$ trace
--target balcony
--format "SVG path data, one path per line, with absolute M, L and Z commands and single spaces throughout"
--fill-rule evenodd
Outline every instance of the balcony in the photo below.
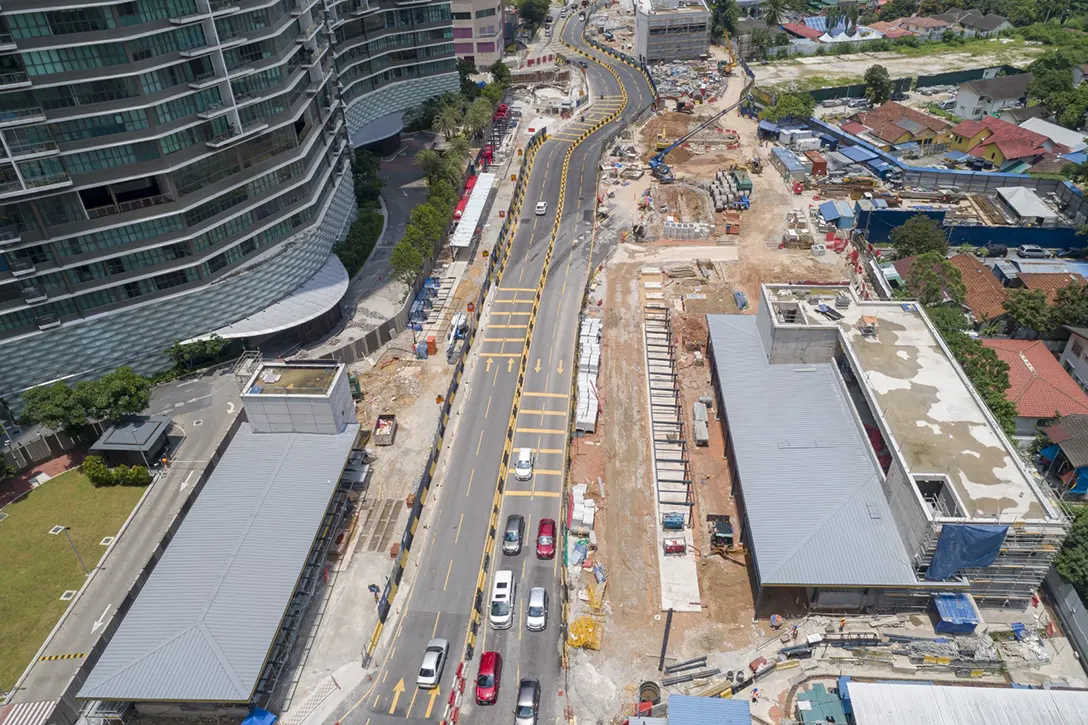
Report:
M 219 149 L 237 143 L 255 136 L 269 127 L 269 123 L 262 121 L 254 121 L 242 127 L 241 132 L 238 132 L 233 126 L 227 131 L 218 134 L 210 140 L 206 142 L 207 146 L 214 149 Z
M 202 90 L 218 83 L 220 79 L 214 70 L 195 75 L 193 80 L 188 84 L 191 89 L 196 90 Z
M 12 244 L 18 244 L 21 240 L 21 236 L 17 228 L 11 227 L 0 228 L 0 246 Z
M 207 15 L 201 12 L 200 12 L 179 17 L 171 17 L 169 20 L 172 25 L 179 26 L 190 25 L 202 21 Z
M 156 206 L 162 204 L 172 203 L 174 200 L 172 196 L 164 194 L 122 202 L 112 205 L 87 209 L 87 214 L 90 219 L 95 219 L 145 208 Z
M 17 46 L 12 36 L 6 33 L 0 33 L 0 53 L 14 52 L 18 50 Z
M 179 52 L 179 56 L 186 58 L 194 58 L 209 54 L 214 51 L 215 46 L 205 44 L 205 45 L 183 50 Z
M 320 27 L 318 23 L 312 21 L 295 40 L 297 44 L 305 44 L 316 34 Z
M 247 44 L 249 41 L 247 37 L 241 36 L 236 36 L 232 38 L 220 41 L 220 49 L 225 50 Z
M 241 11 L 238 0 L 210 0 L 210 8 L 213 15 L 220 16 L 236 13 Z
M 30 87 L 31 83 L 27 74 L 21 71 L 0 73 L 0 90 L 7 90 L 26 87 Z
M 15 197 L 30 193 L 52 189 L 57 189 L 73 185 L 71 178 L 67 173 L 61 173 L 35 178 L 27 179 L 24 186 L 17 180 L 0 181 L 0 199 Z
M 51 140 L 46 141 L 22 141 L 9 144 L 12 158 L 19 159 L 40 158 L 59 154 L 59 149 L 56 143 Z
M 48 300 L 48 296 L 44 289 L 34 285 L 30 285 L 22 287 L 22 293 L 25 304 L 37 304 Z
M 209 106 L 196 114 L 203 119 L 208 120 L 224 114 L 230 110 L 229 107 L 221 103 L 216 103 Z
M 32 274 L 36 271 L 35 265 L 31 262 L 26 260 L 13 260 L 10 264 L 11 271 L 14 277 L 21 277 Z
M 43 122 L 47 120 L 43 110 L 39 107 L 31 107 L 21 109 L 0 111 L 0 128 L 17 126 Z
M 37 327 L 42 331 L 58 327 L 62 324 L 60 318 L 55 314 L 51 313 L 37 317 Z

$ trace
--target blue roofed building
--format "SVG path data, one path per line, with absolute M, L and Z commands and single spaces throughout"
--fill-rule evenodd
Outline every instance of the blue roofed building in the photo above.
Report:
M 752 725 L 749 703 L 746 698 L 735 699 L 712 697 L 704 697 L 673 694 L 668 697 L 668 725 Z

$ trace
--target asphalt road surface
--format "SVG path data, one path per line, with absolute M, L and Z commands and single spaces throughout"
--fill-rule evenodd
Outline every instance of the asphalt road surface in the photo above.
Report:
M 448 468 L 426 540 L 413 551 L 421 563 L 386 656 L 374 679 L 347 700 L 356 706 L 338 721 L 355 725 L 400 725 L 405 721 L 440 721 L 464 649 L 523 349 L 529 344 L 528 364 L 515 429 L 513 451 L 527 446 L 537 452 L 532 480 L 516 481 L 511 468 L 506 481 L 498 537 L 508 514 L 517 513 L 526 518 L 526 542 L 520 555 L 504 556 L 497 541 L 485 592 L 489 592 L 495 570 L 512 570 L 516 583 L 515 623 L 509 630 L 493 630 L 486 622 L 487 601 L 472 661 L 466 666 L 463 714 L 475 723 L 511 723 L 519 678 L 532 677 L 541 683 L 540 723 L 547 725 L 563 720 L 558 568 L 563 553 L 546 562 L 535 557 L 535 533 L 541 518 L 560 519 L 568 416 L 580 305 L 589 272 L 598 165 L 605 140 L 621 121 L 634 119 L 653 98 L 643 73 L 605 55 L 590 51 L 581 38 L 582 24 L 572 17 L 563 30 L 564 39 L 599 58 L 586 68 L 594 99 L 585 119 L 554 133 L 538 150 L 529 177 L 523 211 L 500 286 L 493 293 L 489 321 L 478 333 L 471 354 L 476 360 L 465 380 L 469 383 L 458 423 L 453 428 Z M 563 161 L 582 132 L 619 110 L 620 117 L 572 148 L 568 166 L 562 214 L 532 338 L 526 341 L 528 318 L 542 275 L 563 182 Z M 473 690 L 480 652 L 499 651 L 504 661 L 497 704 L 485 707 L 474 705 Z M 436 690 L 418 690 L 414 684 L 426 643 L 435 636 L 450 642 L 449 663 Z M 547 630 L 528 633 L 524 624 L 529 589 L 544 586 L 550 595 Z M 548 201 L 548 213 L 537 217 L 534 212 L 537 201 Z

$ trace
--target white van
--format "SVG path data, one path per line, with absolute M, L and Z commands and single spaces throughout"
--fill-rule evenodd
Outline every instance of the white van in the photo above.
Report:
M 507 629 L 511 627 L 515 618 L 516 600 L 516 587 L 511 569 L 496 571 L 492 587 L 489 612 L 489 620 L 493 629 Z

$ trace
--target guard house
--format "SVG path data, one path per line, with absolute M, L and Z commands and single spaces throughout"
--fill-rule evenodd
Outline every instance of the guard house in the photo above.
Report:
M 165 416 L 132 416 L 125 418 L 106 429 L 90 448 L 88 452 L 101 457 L 110 467 L 121 465 L 151 467 L 161 460 L 168 448 L 168 433 L 172 420 Z

